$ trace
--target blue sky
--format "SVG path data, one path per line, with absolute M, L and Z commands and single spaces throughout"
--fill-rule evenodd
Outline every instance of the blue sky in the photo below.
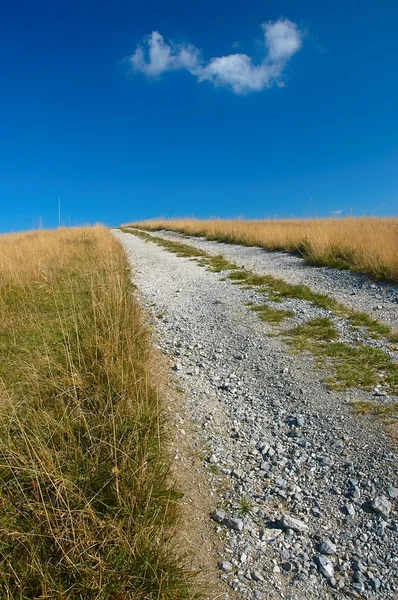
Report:
M 0 14 L 0 232 L 58 225 L 57 200 L 60 196 L 62 224 L 103 222 L 110 225 L 157 216 L 281 217 L 350 214 L 396 215 L 398 206 L 398 39 L 396 29 L 398 6 L 397 0 L 320 2 L 313 0 L 246 1 L 204 0 L 198 4 L 172 0 L 94 2 L 68 0 L 3 3 Z M 152 42 L 152 57 L 148 53 L 148 42 Z

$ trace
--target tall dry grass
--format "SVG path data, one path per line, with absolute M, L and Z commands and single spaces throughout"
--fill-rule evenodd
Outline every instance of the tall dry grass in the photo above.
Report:
M 196 236 L 203 236 L 210 240 L 216 240 L 253 246 L 260 246 L 271 251 L 277 250 L 298 253 L 311 264 L 319 266 L 327 266 L 339 268 L 347 268 L 364 273 L 376 278 L 398 283 L 398 218 L 378 218 L 366 217 L 366 218 L 262 220 L 253 221 L 237 219 L 238 220 L 158 219 L 140 222 L 133 225 L 150 230 L 166 229 Z
M 0 236 L 0 598 L 11 599 L 185 599 L 190 596 L 187 577 L 175 555 L 171 540 L 176 520 L 176 494 L 168 484 L 168 464 L 161 406 L 149 364 L 151 352 L 146 328 L 132 292 L 127 262 L 119 244 L 106 228 L 96 227 Z

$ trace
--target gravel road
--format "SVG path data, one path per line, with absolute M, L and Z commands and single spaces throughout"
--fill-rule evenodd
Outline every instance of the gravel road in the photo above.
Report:
M 377 282 L 372 281 L 368 276 L 345 270 L 338 270 L 325 267 L 316 268 L 308 266 L 302 258 L 283 252 L 268 252 L 259 247 L 247 247 L 239 245 L 209 241 L 204 238 L 183 235 L 169 231 L 159 231 L 153 234 L 167 239 L 187 243 L 215 255 L 219 254 L 247 269 L 260 273 L 266 273 L 283 279 L 293 284 L 304 284 L 309 286 L 313 291 L 330 295 L 344 304 L 355 310 L 367 312 L 371 316 L 397 327 L 398 315 L 398 287 L 387 283 Z
M 159 345 L 170 357 L 176 385 L 183 389 L 181 410 L 182 420 L 189 420 L 203 455 L 203 471 L 207 473 L 209 492 L 214 498 L 214 512 L 209 516 L 223 542 L 223 552 L 215 558 L 221 577 L 234 598 L 308 600 L 336 598 L 394 599 L 398 597 L 397 453 L 383 421 L 353 414 L 353 400 L 372 398 L 372 393 L 359 390 L 335 392 L 327 388 L 310 355 L 292 355 L 281 337 L 268 335 L 276 330 L 262 321 L 244 303 L 259 302 L 258 292 L 234 285 L 220 273 L 213 273 L 187 258 L 181 258 L 152 243 L 148 243 L 132 235 L 116 231 L 129 256 L 142 301 L 153 316 Z M 304 282 L 315 290 L 330 293 L 333 270 L 304 268 L 286 255 L 274 255 L 276 263 L 267 266 L 252 263 L 269 254 L 257 249 L 193 240 L 209 253 L 221 254 L 238 264 L 282 277 L 291 283 Z M 381 307 L 378 316 L 389 322 L 397 321 L 397 288 L 371 284 L 361 278 L 338 272 L 333 285 L 338 299 L 356 308 L 372 313 L 376 301 Z M 295 320 L 311 317 L 314 309 L 306 302 L 291 298 L 288 303 L 296 312 Z M 341 335 L 349 336 L 340 322 Z M 167 233 L 173 240 L 183 237 Z

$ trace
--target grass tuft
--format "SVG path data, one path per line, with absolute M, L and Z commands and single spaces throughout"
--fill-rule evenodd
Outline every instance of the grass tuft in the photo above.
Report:
M 350 318 L 351 324 L 358 327 L 366 327 L 369 332 L 376 334 L 386 335 L 391 333 L 391 327 L 371 318 L 368 314 L 361 312 L 355 312 Z
M 211 256 L 209 255 L 207 259 L 207 263 L 211 271 L 215 272 L 219 272 L 229 270 L 234 270 L 239 268 L 238 266 L 230 262 L 221 255 L 217 256 Z
M 252 512 L 253 508 L 253 504 L 251 500 L 245 496 L 242 496 L 240 500 L 240 512 L 242 516 L 244 516 L 248 515 Z
M 294 346 L 297 349 L 314 349 L 314 343 L 324 342 L 338 338 L 338 332 L 330 318 L 326 317 L 318 317 L 298 326 L 283 332 L 283 336 L 285 337 L 287 342 Z
M 251 306 L 251 310 L 259 313 L 260 319 L 268 323 L 275 324 L 280 324 L 288 318 L 294 317 L 294 312 L 290 310 L 278 309 L 265 304 L 262 305 L 257 305 Z
M 391 394 L 398 394 L 398 367 L 387 354 L 380 349 L 362 345 L 356 346 L 351 346 L 341 342 L 337 342 L 328 345 L 324 350 L 324 356 L 331 360 L 335 373 L 328 381 L 335 389 L 346 389 L 350 387 L 357 387 L 369 390 L 381 381 L 385 382 Z M 384 380 L 382 376 L 385 373 L 389 374 Z
M 396 402 L 385 404 L 376 403 L 371 401 L 361 401 L 359 402 L 355 402 L 354 409 L 357 414 L 366 415 L 372 415 L 383 418 L 398 418 L 398 402 Z
M 388 355 L 383 350 L 363 345 L 352 346 L 346 343 L 332 341 L 338 339 L 338 332 L 331 320 L 327 318 L 316 318 L 292 329 L 285 331 L 283 335 L 288 343 L 298 350 L 307 349 L 319 358 L 318 365 L 332 370 L 333 374 L 325 380 L 333 388 L 343 390 L 354 387 L 368 390 L 382 381 L 391 394 L 398 394 L 398 367 Z

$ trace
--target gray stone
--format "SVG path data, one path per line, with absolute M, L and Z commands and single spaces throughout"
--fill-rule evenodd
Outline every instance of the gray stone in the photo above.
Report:
M 227 517 L 222 520 L 222 524 L 228 528 L 240 532 L 244 529 L 244 524 L 242 520 L 238 518 L 233 518 Z
M 369 585 L 374 591 L 378 591 L 380 589 L 381 585 L 380 579 L 374 577 L 369 579 Z
M 364 584 L 366 580 L 366 577 L 360 572 L 356 572 L 354 575 L 354 580 L 359 583 L 363 583 Z
M 372 393 L 373 397 L 387 397 L 388 395 L 385 391 L 378 389 L 375 388 Z
M 319 546 L 319 550 L 321 554 L 332 555 L 336 553 L 337 549 L 336 545 L 329 540 L 330 539 L 326 539 L 321 542 Z
M 230 562 L 226 561 L 220 561 L 218 564 L 218 568 L 223 571 L 226 572 L 230 572 L 233 570 L 233 566 Z
M 334 578 L 334 566 L 332 562 L 329 558 L 322 554 L 316 557 L 316 562 L 318 566 L 318 568 L 321 574 L 326 578 L 330 580 Z
M 291 562 L 287 561 L 282 563 L 282 567 L 283 571 L 287 573 L 291 571 L 293 568 L 293 566 Z
M 385 518 L 388 518 L 392 507 L 390 501 L 384 495 L 380 495 L 375 497 L 371 502 L 370 505 L 373 510 Z
M 392 486 L 388 488 L 387 492 L 389 497 L 393 499 L 397 499 L 398 497 L 398 488 Z
M 356 582 L 352 584 L 352 588 L 357 592 L 361 594 L 365 591 L 365 587 L 363 583 L 361 582 Z
M 264 580 L 264 578 L 259 571 L 252 571 L 251 574 L 252 580 L 258 582 L 263 582 Z
M 300 520 L 296 518 L 286 514 L 282 515 L 281 523 L 284 529 L 290 529 L 297 532 L 308 532 L 309 528 L 307 524 Z
M 218 509 L 211 514 L 211 518 L 215 521 L 221 524 L 226 517 L 226 515 L 225 511 Z
M 344 507 L 345 512 L 348 516 L 353 517 L 355 516 L 355 508 L 351 503 L 347 503 Z
M 353 561 L 351 567 L 352 565 L 352 569 L 357 572 L 361 572 L 365 570 L 365 568 L 363 564 L 359 561 Z
M 294 418 L 295 422 L 295 425 L 298 427 L 302 427 L 304 425 L 305 421 L 304 417 L 302 415 L 298 415 Z
M 262 455 L 265 456 L 267 455 L 270 449 L 270 444 L 264 440 L 257 445 L 257 448 Z

